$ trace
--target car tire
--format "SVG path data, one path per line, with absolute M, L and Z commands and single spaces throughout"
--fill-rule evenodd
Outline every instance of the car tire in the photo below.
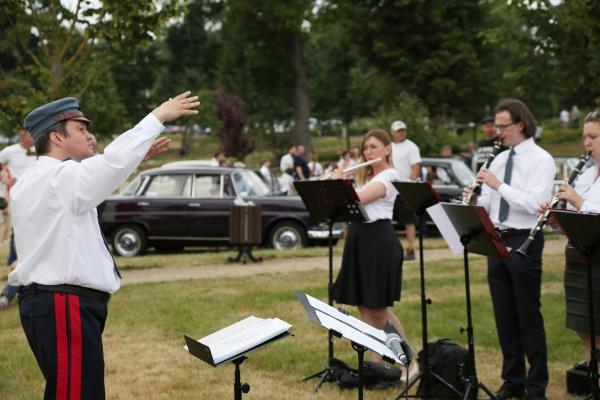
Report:
M 113 233 L 111 242 L 113 250 L 118 256 L 131 257 L 142 255 L 147 251 L 147 239 L 144 231 L 140 227 L 133 225 L 123 225 L 118 227 L 117 227 Z
M 308 240 L 306 230 L 298 223 L 291 221 L 285 221 L 277 224 L 270 230 L 268 244 L 272 247 L 278 250 L 287 250 L 306 247 Z

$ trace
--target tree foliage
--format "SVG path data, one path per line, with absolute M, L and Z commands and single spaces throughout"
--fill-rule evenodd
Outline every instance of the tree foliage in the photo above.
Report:
M 230 94 L 223 88 L 219 88 L 216 92 L 216 96 L 217 117 L 221 120 L 222 128 L 219 137 L 224 153 L 226 157 L 234 157 L 241 161 L 255 149 L 255 142 L 253 138 L 249 136 L 246 130 L 246 114 L 244 106 L 242 102 L 237 96 Z

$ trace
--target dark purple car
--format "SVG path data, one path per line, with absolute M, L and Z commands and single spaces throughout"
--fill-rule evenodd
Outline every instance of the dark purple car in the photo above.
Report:
M 261 205 L 263 244 L 278 249 L 288 249 L 327 243 L 328 234 L 327 225 L 316 226 L 311 220 L 308 211 L 299 197 L 274 195 L 256 173 L 249 169 L 181 165 L 169 166 L 143 171 L 116 195 L 109 198 L 100 209 L 100 226 L 116 254 L 123 256 L 134 256 L 143 254 L 151 245 L 158 250 L 177 251 L 186 246 L 211 245 L 229 245 L 229 210 L 237 197 Z M 334 227 L 334 238 L 340 238 L 343 229 L 342 225 Z

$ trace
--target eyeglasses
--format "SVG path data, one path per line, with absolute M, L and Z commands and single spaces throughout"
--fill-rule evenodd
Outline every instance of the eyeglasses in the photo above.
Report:
M 516 124 L 514 121 L 513 123 L 507 124 L 499 124 L 501 125 L 494 124 L 494 129 L 498 131 L 503 131 L 510 126 Z

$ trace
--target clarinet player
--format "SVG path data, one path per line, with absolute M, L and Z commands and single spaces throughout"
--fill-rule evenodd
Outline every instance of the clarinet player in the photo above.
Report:
M 498 336 L 503 356 L 502 375 L 503 384 L 496 395 L 496 399 L 544 399 L 548 380 L 547 355 L 545 333 L 540 300 L 542 267 L 543 235 L 539 235 L 532 244 L 529 258 L 521 257 L 514 252 L 526 239 L 530 230 L 536 225 L 538 205 L 550 199 L 556 168 L 552 156 L 535 144 L 533 137 L 536 130 L 536 122 L 526 105 L 518 99 L 503 99 L 496 105 L 494 126 L 498 135 L 510 149 L 499 154 L 488 169 L 484 168 L 477 173 L 477 181 L 483 184 L 481 195 L 474 198 L 477 204 L 485 208 L 500 235 L 511 249 L 511 261 L 488 257 L 488 280 L 493 306 Z M 531 367 L 527 373 L 525 357 Z M 468 195 L 470 188 L 465 188 L 464 195 Z
M 567 209 L 576 211 L 600 213 L 600 183 L 598 179 L 600 172 L 600 110 L 589 113 L 584 120 L 583 137 L 583 142 L 586 152 L 590 152 L 590 156 L 594 162 L 592 166 L 583 172 L 573 186 L 565 183 L 561 185 L 556 195 L 559 200 L 566 202 Z M 565 250 L 565 270 L 564 277 L 566 308 L 566 327 L 576 332 L 584 345 L 586 361 L 589 365 L 591 349 L 591 339 L 589 331 L 589 316 L 587 294 L 587 282 L 586 265 L 572 246 L 568 243 Z M 593 299 L 595 310 L 600 310 L 600 273 L 597 268 L 592 268 Z M 594 317 L 595 327 L 600 326 L 600 319 L 597 311 Z M 539 211 L 543 212 L 549 207 L 547 203 L 540 207 Z M 600 335 L 596 335 L 596 343 L 600 343 Z M 549 222 L 553 224 L 552 217 Z

